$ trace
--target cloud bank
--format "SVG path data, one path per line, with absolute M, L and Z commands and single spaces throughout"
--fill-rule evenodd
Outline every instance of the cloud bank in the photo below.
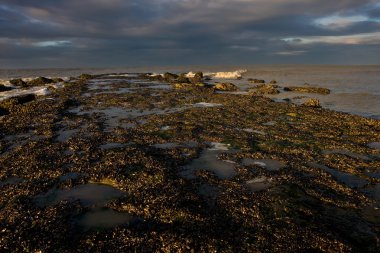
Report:
M 31 67 L 114 66 L 172 65 L 219 64 L 227 65 L 269 63 L 346 64 L 380 64 L 380 2 L 372 0 L 344 0 L 338 1 L 316 0 L 135 0 L 57 0 L 53 1 L 3 0 L 0 4 L 0 63 L 2 67 Z

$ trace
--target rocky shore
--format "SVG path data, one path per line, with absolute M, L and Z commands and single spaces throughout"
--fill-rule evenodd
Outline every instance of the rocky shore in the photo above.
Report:
M 279 103 L 262 96 L 288 90 L 328 94 L 328 89 L 290 86 L 282 88 L 274 80 L 269 83 L 259 79 L 246 80 L 253 86 L 248 91 L 239 93 L 239 88 L 231 82 L 213 83 L 199 71 L 190 75 L 166 73 L 162 75 L 142 74 L 125 74 L 83 75 L 69 80 L 40 78 L 27 82 L 15 79 L 10 86 L 0 86 L 0 92 L 8 92 L 12 89 L 45 88 L 49 91 L 43 95 L 26 93 L 0 101 L 0 248 L 1 252 L 130 252 L 374 252 L 378 252 L 380 243 L 380 121 L 321 108 L 317 99 L 300 106 L 286 101 Z

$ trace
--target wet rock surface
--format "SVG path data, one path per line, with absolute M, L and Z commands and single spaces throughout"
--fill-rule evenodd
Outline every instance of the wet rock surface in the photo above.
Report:
M 286 103 L 276 103 L 257 94 L 243 95 L 216 92 L 212 86 L 195 87 L 193 82 L 190 89 L 161 88 L 177 81 L 178 75 L 168 73 L 164 76 L 113 74 L 92 76 L 84 75 L 71 81 L 45 97 L 35 97 L 31 100 L 0 103 L 8 112 L 0 118 L 0 251 L 5 252 L 135 252 L 321 252 L 378 252 L 380 231 L 379 208 L 380 163 L 378 146 L 380 121 L 327 110 Z
M 303 86 L 287 86 L 289 87 L 284 87 L 284 91 L 288 91 L 304 93 L 311 93 L 326 94 L 330 94 L 330 90 L 326 88 L 317 87 Z

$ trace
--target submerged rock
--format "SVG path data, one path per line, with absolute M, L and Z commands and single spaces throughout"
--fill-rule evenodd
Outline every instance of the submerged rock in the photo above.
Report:
M 238 89 L 239 88 L 235 85 L 231 83 L 219 83 L 214 86 L 215 91 L 216 90 L 223 91 L 237 91 Z
M 312 98 L 307 100 L 302 104 L 309 107 L 321 108 L 319 107 L 321 107 L 320 102 L 318 99 Z
M 288 87 L 284 87 L 284 91 L 298 92 L 307 93 L 311 93 L 326 94 L 330 94 L 330 90 L 326 88 L 314 87 L 304 87 L 294 86 L 290 86 Z

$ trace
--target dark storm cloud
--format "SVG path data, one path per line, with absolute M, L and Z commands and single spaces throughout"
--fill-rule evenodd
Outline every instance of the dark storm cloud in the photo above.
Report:
M 136 65 L 148 64 L 155 65 L 277 63 L 348 63 L 347 49 L 356 53 L 352 59 L 352 63 L 379 63 L 380 45 L 380 36 L 379 1 L 353 0 L 330 1 L 326 0 L 196 0 L 59 0 L 52 1 L 3 0 L 0 4 L 0 63 L 2 67 L 12 67 L 63 66 L 75 64 L 79 66 Z M 356 56 L 361 53 L 366 56 L 361 58 Z M 329 53 L 328 57 L 322 54 Z

